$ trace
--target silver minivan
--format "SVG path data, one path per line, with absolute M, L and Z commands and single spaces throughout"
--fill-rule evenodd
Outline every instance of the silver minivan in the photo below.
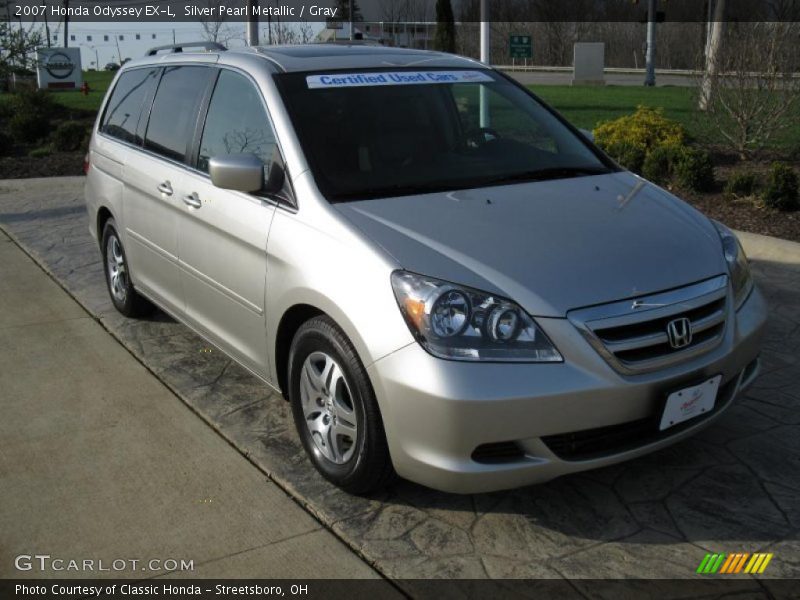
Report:
M 515 487 L 640 456 L 692 435 L 718 418 L 755 379 L 767 310 L 735 234 L 662 189 L 619 167 L 581 133 L 524 87 L 482 63 L 448 54 L 367 46 L 312 45 L 235 50 L 175 48 L 123 65 L 111 86 L 93 131 L 87 165 L 86 194 L 91 230 L 101 248 L 111 300 L 120 312 L 132 318 L 158 306 L 231 356 L 290 401 L 297 430 L 312 463 L 331 482 L 352 493 L 367 493 L 385 486 L 396 475 L 442 490 L 466 494 Z

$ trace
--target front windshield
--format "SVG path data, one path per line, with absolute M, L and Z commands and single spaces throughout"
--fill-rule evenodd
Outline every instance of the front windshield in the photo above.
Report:
M 342 73 L 289 73 L 275 76 L 319 189 L 330 201 L 343 201 L 480 187 L 546 179 L 583 176 L 608 172 L 613 168 L 555 116 L 523 90 L 489 70 L 443 70 L 373 70 Z

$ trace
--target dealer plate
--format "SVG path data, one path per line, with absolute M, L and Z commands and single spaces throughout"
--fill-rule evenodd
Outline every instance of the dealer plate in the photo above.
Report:
M 711 411 L 714 406 L 722 376 L 718 375 L 700 384 L 677 391 L 669 395 L 666 402 L 659 429 L 664 430 L 681 423 Z

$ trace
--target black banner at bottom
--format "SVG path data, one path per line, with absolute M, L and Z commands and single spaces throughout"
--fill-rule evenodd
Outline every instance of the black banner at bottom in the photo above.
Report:
M 72 579 L 58 580 L 0 580 L 0 599 L 39 598 L 69 600 L 96 598 L 125 600 L 186 598 L 209 599 L 258 598 L 262 599 L 293 598 L 305 600 L 334 599 L 418 598 L 422 600 L 475 599 L 604 599 L 614 600 L 718 598 L 800 600 L 800 587 L 797 580 L 740 578 L 719 578 L 683 580 L 658 580 L 638 579 L 616 580 L 395 580 L 331 580 L 309 579 L 285 580 L 216 580 L 206 579 L 184 580 L 174 579 L 122 580 L 105 579 L 87 580 Z

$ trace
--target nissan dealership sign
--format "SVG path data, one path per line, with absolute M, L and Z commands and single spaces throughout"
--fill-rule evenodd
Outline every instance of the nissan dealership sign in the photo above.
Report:
M 37 52 L 37 77 L 39 89 L 44 89 L 59 90 L 57 89 L 72 90 L 79 89 L 82 83 L 81 57 L 79 48 L 39 48 Z

